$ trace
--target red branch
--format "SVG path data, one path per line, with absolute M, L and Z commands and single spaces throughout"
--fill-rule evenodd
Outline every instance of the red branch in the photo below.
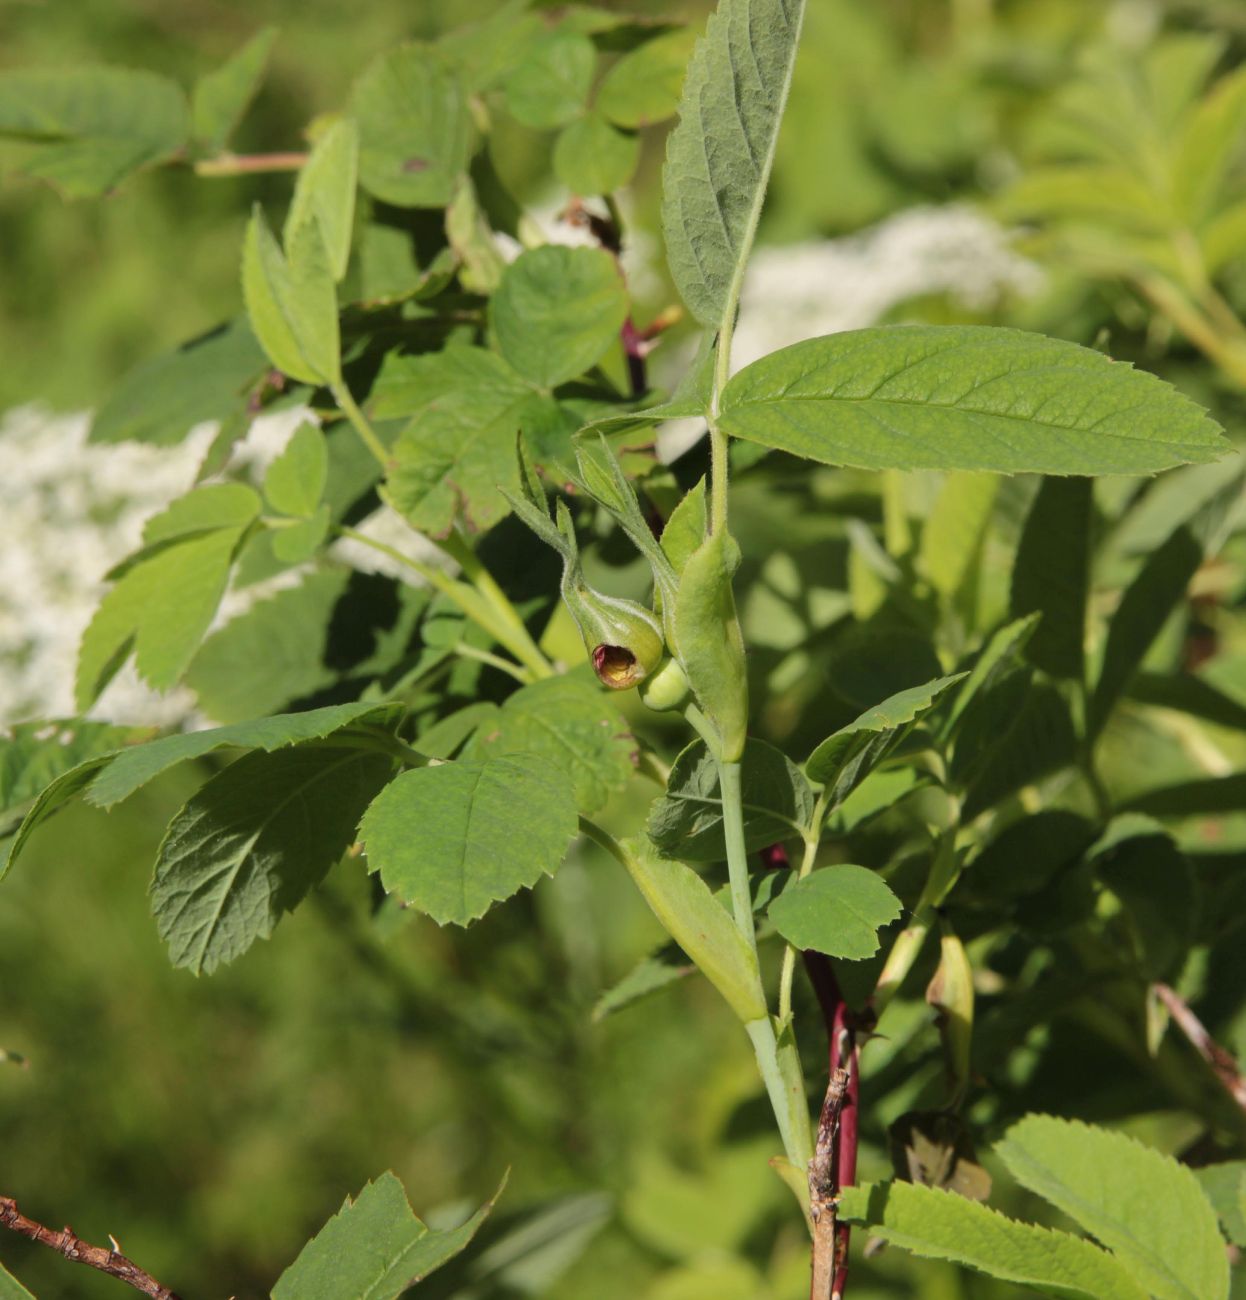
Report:
M 8 1228 L 63 1255 L 66 1259 L 85 1264 L 120 1280 L 154 1300 L 179 1300 L 176 1294 L 116 1250 L 91 1245 L 83 1241 L 67 1225 L 59 1233 L 22 1215 L 13 1199 L 0 1196 L 0 1226 Z
M 1186 1002 L 1169 986 L 1163 983 L 1156 983 L 1153 989 L 1183 1034 L 1212 1070 L 1218 1080 L 1240 1108 L 1246 1111 L 1246 1080 L 1236 1059 L 1230 1052 L 1215 1040 Z

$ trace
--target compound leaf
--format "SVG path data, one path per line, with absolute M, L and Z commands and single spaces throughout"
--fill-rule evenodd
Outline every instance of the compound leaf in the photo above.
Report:
M 873 1234 L 920 1257 L 952 1261 L 1007 1282 L 1012 1282 L 1064 1300 L 1147 1300 L 1148 1294 L 1112 1256 L 1088 1242 L 1067 1233 L 1011 1220 L 979 1203 L 952 1192 L 903 1182 L 848 1188 L 842 1194 L 840 1214 L 847 1221 L 868 1225 Z
M 1111 1251 L 1147 1293 L 1161 1300 L 1226 1300 L 1229 1293 L 1229 1268 L 1215 1213 L 1192 1170 L 1159 1151 L 1143 1146 L 1128 1135 L 1046 1115 L 1029 1115 L 1011 1127 L 995 1150 L 1016 1180 L 1060 1209 Z

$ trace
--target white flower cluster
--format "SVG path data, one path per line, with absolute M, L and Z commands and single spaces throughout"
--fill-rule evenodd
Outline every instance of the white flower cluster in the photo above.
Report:
M 0 664 L 0 722 L 73 715 L 73 671 L 80 637 L 105 589 L 103 574 L 138 546 L 144 521 L 191 487 L 214 428 L 202 425 L 176 448 L 89 445 L 87 415 L 53 416 L 31 405 L 0 419 Z M 953 206 L 907 210 L 852 238 L 759 249 L 750 265 L 733 355 L 737 367 L 799 339 L 869 325 L 908 299 L 940 291 L 973 308 L 989 307 L 1003 297 L 1035 292 L 1041 273 L 1011 249 L 1005 231 L 967 207 Z M 156 696 L 127 667 L 107 689 L 91 715 L 129 723 L 186 724 L 194 704 L 186 691 Z M 258 420 L 232 463 L 253 469 L 267 463 L 283 446 L 304 413 L 296 411 Z M 410 551 L 412 534 L 392 512 L 383 509 L 362 525 L 362 531 Z M 359 568 L 396 571 L 367 547 L 343 541 L 336 553 Z M 664 453 L 704 431 L 694 421 L 690 429 L 663 432 Z M 230 617 L 270 587 L 229 599 L 220 617 Z M 421 558 L 434 559 L 437 551 L 420 547 Z M 652 249 L 636 249 L 642 263 Z M 643 264 L 635 274 L 653 276 Z

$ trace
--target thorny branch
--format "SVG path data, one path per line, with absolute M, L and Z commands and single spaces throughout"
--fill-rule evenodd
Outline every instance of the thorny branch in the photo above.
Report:
M 179 1300 L 178 1296 L 117 1250 L 91 1245 L 83 1241 L 67 1226 L 58 1232 L 21 1215 L 13 1198 L 0 1197 L 0 1226 L 8 1228 L 63 1255 L 66 1259 L 85 1264 L 120 1280 L 154 1300 Z
M 1246 1079 L 1235 1057 L 1215 1040 L 1186 1002 L 1168 984 L 1156 983 L 1154 989 L 1156 995 L 1164 1005 L 1180 1030 L 1211 1069 L 1220 1083 L 1239 1106 L 1246 1111 Z

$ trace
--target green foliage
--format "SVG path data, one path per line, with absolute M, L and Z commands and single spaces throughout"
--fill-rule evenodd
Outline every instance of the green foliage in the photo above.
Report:
M 194 489 L 149 521 L 83 635 L 76 695 L 87 710 L 126 659 L 157 689 L 187 686 L 214 728 L 159 735 L 80 720 L 19 725 L 0 742 L 0 832 L 11 863 L 72 800 L 165 826 L 150 898 L 173 965 L 218 977 L 200 998 L 300 953 L 318 1085 L 356 1069 L 315 1177 L 279 1161 L 281 1185 L 308 1190 L 275 1250 L 263 1215 L 210 1223 L 212 1267 L 239 1221 L 265 1243 L 234 1289 L 267 1284 L 292 1240 L 360 1180 L 354 1130 L 397 1125 L 392 1096 L 422 1095 L 408 1164 L 447 1201 L 481 1182 L 513 1147 L 525 1203 L 456 1263 L 493 1203 L 464 1224 L 461 1200 L 419 1222 L 393 1174 L 348 1201 L 279 1281 L 273 1295 L 396 1295 L 442 1264 L 429 1295 L 787 1300 L 808 1291 L 807 1244 L 783 1181 L 806 1210 L 812 1118 L 828 1082 L 823 1024 L 851 1081 L 850 1113 L 829 1108 L 842 1217 L 913 1254 L 1060 1297 L 1228 1297 L 1222 1234 L 1241 1240 L 1243 1122 L 1223 1083 L 1240 1035 L 1241 796 L 1246 733 L 1242 467 L 1230 444 L 1246 369 L 1239 253 L 1244 79 L 1202 88 L 1226 49 L 1176 16 L 1139 57 L 1095 46 L 1095 18 L 1056 0 L 1033 22 L 1015 7 L 963 6 L 901 24 L 898 9 L 827 0 L 806 15 L 799 0 L 721 0 L 701 39 L 661 17 L 512 1 L 465 8 L 474 25 L 440 37 L 432 11 L 309 123 L 307 154 L 230 152 L 249 105 L 278 147 L 304 108 L 272 125 L 284 77 L 260 96 L 274 34 L 266 28 L 184 94 L 171 79 L 121 71 L 0 75 L 0 126 L 25 169 L 86 195 L 163 161 L 171 190 L 237 174 L 253 207 L 229 324 L 138 368 L 94 417 L 93 441 L 175 445 L 204 420 L 221 423 Z M 798 237 L 1017 175 L 1006 200 L 1042 227 L 1029 250 L 1069 259 L 1029 303 L 901 302 L 892 323 L 795 343 L 731 373 L 731 341 L 754 236 Z M 625 274 L 655 217 L 646 166 L 675 107 L 659 204 L 672 284 L 704 332 L 683 351 L 669 284 Z M 944 1188 L 987 1197 L 972 1139 L 1000 1131 L 998 1204 L 1031 1190 L 1090 1237 L 1015 1220 Z M 863 1295 L 933 1294 L 944 1274 L 889 1254 L 852 1263 Z M 229 452 L 259 414 L 299 404 L 310 412 L 264 471 Z M 245 1062 L 312 1130 L 321 1104 L 268 1058 L 301 1035 L 280 1027 Z M 577 199 L 565 213 L 592 247 L 551 244 L 533 210 L 550 171 Z M 305 1141 L 264 1124 L 267 1141 L 227 1176 L 247 1180 Z M 414 1069 L 350 1059 L 359 1033 L 419 1052 Z M 653 427 L 680 416 L 706 423 L 710 438 L 673 457 Z M 659 392 L 647 363 L 655 347 L 688 364 Z M 267 1018 L 282 990 L 256 977 L 246 1014 Z M 1198 1176 L 1162 1152 L 1181 1148 L 1221 1157 Z M 879 1174 L 890 1151 L 902 1182 L 847 1186 Z M 361 548 L 383 556 L 396 578 L 362 570 Z M 231 584 L 244 612 L 213 626 Z M 778 139 L 790 87 L 799 130 Z M 361 525 L 384 500 L 392 532 Z
M 791 79 L 805 6 L 802 0 L 725 0 L 711 18 L 704 37 L 696 45 L 685 79 L 679 121 L 669 138 L 663 181 L 662 225 L 670 268 L 678 290 L 695 319 L 709 328 L 730 327 L 745 260 L 750 249 L 764 198 Z
M 384 886 L 440 923 L 468 924 L 493 905 L 557 869 L 576 828 L 575 800 L 564 782 L 539 757 L 525 755 L 495 756 L 410 770 L 393 781 L 370 806 L 359 830 L 371 870 L 379 873 Z
M 1153 376 L 1072 344 L 1015 331 L 968 326 L 916 326 L 853 331 L 792 345 L 750 365 L 732 379 L 723 393 L 722 427 L 738 437 L 823 462 L 868 469 L 913 468 L 1078 474 L 1148 473 L 1190 461 L 1210 460 L 1230 450 L 1218 428 L 1197 406 Z
M 863 867 L 843 865 L 819 871 L 793 883 L 771 904 L 769 915 L 779 933 L 795 947 L 846 959 L 857 960 L 872 956 L 879 948 L 878 930 L 900 916 L 901 904 L 887 884 L 875 873 Z
M 430 1230 L 412 1211 L 401 1183 L 391 1171 L 368 1183 L 354 1200 L 348 1197 L 340 1210 L 306 1246 L 292 1265 L 282 1274 L 272 1292 L 273 1300 L 392 1300 L 466 1249 L 489 1214 L 502 1189 L 460 1226 L 446 1230 Z

